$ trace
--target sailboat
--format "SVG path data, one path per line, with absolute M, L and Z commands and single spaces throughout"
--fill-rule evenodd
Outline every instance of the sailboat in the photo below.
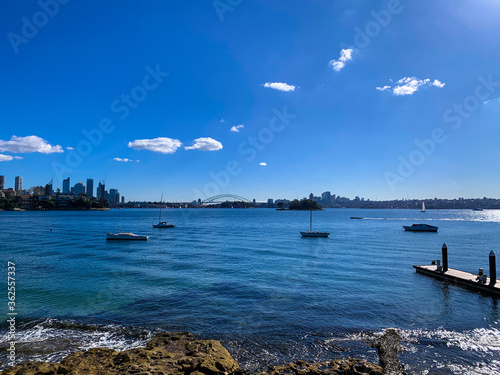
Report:
M 161 206 L 160 204 L 159 216 L 159 220 L 158 224 L 153 224 L 153 228 L 171 228 L 175 227 L 175 225 L 169 221 L 161 221 Z M 163 200 L 163 193 L 161 196 L 161 204 Z
M 312 210 L 310 210 L 310 230 L 309 230 L 306 232 L 300 232 L 303 238 L 304 237 L 328 237 L 330 233 L 328 232 L 326 232 L 312 231 Z
M 425 213 L 426 211 L 425 206 L 425 202 L 422 202 L 422 208 L 420 212 Z

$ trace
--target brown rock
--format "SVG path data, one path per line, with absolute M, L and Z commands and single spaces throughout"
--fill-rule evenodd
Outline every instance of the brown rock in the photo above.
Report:
M 148 343 L 145 348 L 138 348 L 120 352 L 110 349 L 99 348 L 70 354 L 59 363 L 29 362 L 22 363 L 14 367 L 5 369 L 1 374 L 10 375 L 56 375 L 60 374 L 83 375 L 101 375 L 154 374 L 158 375 L 165 374 L 187 374 L 192 373 L 216 375 L 234 373 L 238 368 L 237 364 L 227 351 L 218 341 L 210 340 L 197 340 L 191 334 L 181 333 L 165 333 L 157 336 Z

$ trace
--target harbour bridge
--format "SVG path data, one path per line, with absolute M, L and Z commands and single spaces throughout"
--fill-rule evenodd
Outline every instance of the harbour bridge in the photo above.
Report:
M 220 194 L 222 195 L 217 195 L 206 199 L 202 201 L 202 204 L 218 204 L 228 202 L 242 202 L 251 203 L 253 202 L 248 199 L 237 195 L 229 194 Z

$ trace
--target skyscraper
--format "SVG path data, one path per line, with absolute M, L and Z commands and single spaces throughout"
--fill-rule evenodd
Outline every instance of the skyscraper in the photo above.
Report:
M 20 176 L 16 176 L 15 179 L 15 191 L 22 191 L 23 187 L 23 178 Z
M 105 183 L 103 182 L 99 182 L 97 189 L 97 194 L 96 192 L 97 199 L 105 198 Z
M 110 192 L 110 197 L 109 202 L 112 203 L 119 203 L 120 195 L 118 191 L 118 189 L 110 189 L 109 194 Z
M 70 177 L 67 177 L 69 178 L 63 180 L 63 186 L 62 193 L 66 195 L 69 195 L 70 193 Z
M 77 196 L 81 194 L 85 194 L 86 190 L 85 189 L 85 184 L 84 186 L 83 182 L 80 182 L 74 185 L 74 194 Z
M 87 179 L 86 189 L 88 197 L 93 197 L 93 188 L 94 180 L 92 179 Z
M 5 186 L 5 176 L 1 175 L 0 176 L 0 191 L 3 190 L 4 190 Z

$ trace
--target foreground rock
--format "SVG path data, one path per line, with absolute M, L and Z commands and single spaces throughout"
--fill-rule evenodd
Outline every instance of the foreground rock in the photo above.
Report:
M 400 364 L 397 354 L 401 351 L 401 335 L 394 329 L 388 329 L 381 337 L 374 342 L 373 346 L 377 348 L 380 361 L 380 364 L 384 370 L 384 374 L 391 375 L 407 375 L 403 365 Z
M 77 375 L 144 375 L 191 374 L 196 375 L 207 374 L 211 375 L 226 374 L 250 374 L 250 371 L 240 370 L 236 362 L 222 345 L 216 340 L 199 340 L 189 333 L 162 333 L 147 343 L 146 348 L 137 348 L 120 352 L 110 349 L 99 348 L 71 354 L 58 363 L 32 362 L 25 362 L 0 373 L 7 375 L 56 375 L 60 374 Z M 300 361 L 270 368 L 260 375 L 297 374 L 329 374 L 362 375 L 383 375 L 382 368 L 377 365 L 357 359 L 344 359 L 328 362 L 310 364 L 304 361 Z
M 342 359 L 329 362 L 313 363 L 312 364 L 304 361 L 299 361 L 280 366 L 271 367 L 268 371 L 260 373 L 259 375 L 298 374 L 319 374 L 326 374 L 365 375 L 382 375 L 383 371 L 380 366 L 357 359 Z
M 189 333 L 165 333 L 157 336 L 149 342 L 145 348 L 138 348 L 120 352 L 110 349 L 97 348 L 82 352 L 76 352 L 63 359 L 60 363 L 26 362 L 5 370 L 1 373 L 7 375 L 54 375 L 59 374 L 92 375 L 133 374 L 137 375 L 144 374 L 216 374 L 233 373 L 238 369 L 238 365 L 227 351 L 217 340 L 197 340 Z

